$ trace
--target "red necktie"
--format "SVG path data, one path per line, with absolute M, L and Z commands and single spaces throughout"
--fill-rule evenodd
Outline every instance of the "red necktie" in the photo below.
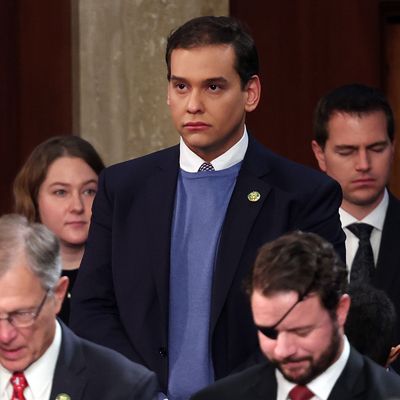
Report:
M 10 380 L 11 383 L 13 388 L 13 393 L 11 399 L 12 400 L 25 400 L 25 397 L 23 393 L 25 389 L 28 385 L 27 381 L 23 373 L 21 372 L 14 372 L 14 373 Z
M 289 398 L 292 400 L 307 400 L 311 399 L 314 395 L 314 393 L 310 391 L 307 387 L 308 386 L 296 385 L 289 393 Z

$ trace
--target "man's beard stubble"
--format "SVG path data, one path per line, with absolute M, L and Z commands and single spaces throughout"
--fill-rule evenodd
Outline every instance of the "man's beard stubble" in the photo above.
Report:
M 336 319 L 332 325 L 332 336 L 330 344 L 317 360 L 313 361 L 312 357 L 306 357 L 294 359 L 295 358 L 289 358 L 279 362 L 272 360 L 271 361 L 288 381 L 301 385 L 305 385 L 307 384 L 321 374 L 332 365 L 337 358 L 341 343 L 341 339 Z M 301 376 L 294 378 L 287 374 L 280 365 L 287 363 L 298 361 L 308 361 L 310 364 L 307 370 Z

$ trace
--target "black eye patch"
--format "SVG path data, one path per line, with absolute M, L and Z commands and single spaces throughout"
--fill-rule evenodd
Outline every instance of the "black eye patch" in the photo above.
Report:
M 299 295 L 298 299 L 282 316 L 274 325 L 268 327 L 264 326 L 260 326 L 256 325 L 257 330 L 259 331 L 265 336 L 272 340 L 276 340 L 278 336 L 279 332 L 276 328 L 288 315 L 296 306 L 298 304 L 306 298 L 310 292 L 316 278 L 315 273 L 309 285 L 303 294 Z
M 279 332 L 274 328 L 276 327 L 268 327 L 256 326 L 259 331 L 265 336 L 272 340 L 276 340 Z

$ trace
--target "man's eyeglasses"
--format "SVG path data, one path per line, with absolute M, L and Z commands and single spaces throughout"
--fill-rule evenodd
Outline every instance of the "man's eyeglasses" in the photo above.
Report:
M 277 329 L 276 328 L 288 315 L 296 306 L 308 296 L 310 292 L 315 281 L 315 276 L 314 276 L 311 282 L 303 294 L 299 295 L 298 299 L 283 315 L 274 325 L 268 327 L 264 326 L 256 326 L 257 330 L 259 330 L 262 334 L 270 339 L 275 340 L 277 339 L 279 333 Z
M 38 317 L 44 305 L 48 295 L 49 290 L 47 290 L 40 304 L 35 310 L 31 311 L 15 311 L 10 313 L 5 317 L 0 317 L 0 320 L 6 320 L 13 326 L 17 328 L 25 328 L 31 326 Z

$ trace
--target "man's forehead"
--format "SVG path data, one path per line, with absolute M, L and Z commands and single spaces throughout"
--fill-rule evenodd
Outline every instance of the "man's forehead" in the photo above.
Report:
M 223 52 L 227 51 L 228 52 L 232 51 L 234 54 L 234 48 L 231 44 L 227 43 L 218 43 L 214 44 L 201 44 L 188 47 L 179 47 L 175 48 L 171 51 L 171 55 L 175 54 L 178 52 L 200 52 L 198 51 L 212 52 L 216 51 L 219 52 Z
M 185 71 L 194 68 L 193 63 L 195 63 L 196 67 L 195 71 L 219 68 L 235 70 L 235 53 L 232 46 L 223 44 L 224 45 L 213 45 L 199 46 L 191 48 L 178 48 L 173 50 L 171 54 L 171 72 L 175 74 L 174 70 L 180 71 L 181 69 Z
M 369 144 L 380 141 L 390 141 L 387 130 L 387 121 L 386 116 L 382 110 L 360 113 L 353 113 L 341 111 L 336 111 L 331 114 L 327 124 L 327 130 L 328 134 L 327 141 L 335 142 L 338 140 L 344 144 L 353 145 L 351 144 L 357 145 L 360 141 L 368 140 Z
M 277 320 L 296 303 L 298 303 L 287 317 L 294 316 L 298 314 L 302 316 L 304 311 L 315 313 L 323 309 L 319 295 L 316 293 L 311 293 L 303 300 L 299 302 L 299 295 L 296 291 L 287 291 L 275 292 L 266 296 L 259 291 L 254 291 L 251 297 L 251 303 L 253 312 L 255 319 L 271 319 L 273 324 L 275 318 Z
M 298 300 L 298 293 L 295 291 L 278 291 L 266 294 L 264 294 L 259 290 L 254 290 L 251 296 L 251 302 L 253 309 L 257 309 L 266 313 L 279 313 L 280 308 L 284 309 L 289 307 Z
M 386 115 L 383 110 L 377 110 L 359 111 L 361 112 L 356 111 L 334 110 L 330 115 L 328 121 L 328 126 L 334 122 L 340 120 L 349 123 L 356 121 L 359 122 L 363 122 L 364 120 L 372 118 L 381 120 L 387 124 L 387 120 Z
M 41 287 L 41 282 L 39 278 L 33 271 L 29 264 L 29 261 L 23 252 L 0 274 L 0 290 L 3 294 L 7 291 L 11 292 L 15 291 L 28 293 L 34 290 L 35 287 Z

